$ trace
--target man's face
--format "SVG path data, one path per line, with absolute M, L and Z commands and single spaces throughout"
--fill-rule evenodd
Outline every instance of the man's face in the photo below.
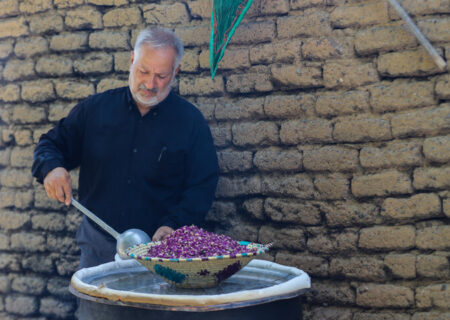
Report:
M 131 62 L 129 80 L 129 86 L 134 99 L 140 108 L 148 109 L 165 99 L 170 92 L 173 81 L 179 69 L 174 69 L 176 57 L 176 53 L 174 49 L 170 47 L 153 49 L 147 45 L 142 45 L 135 56 L 133 51 L 131 57 Z

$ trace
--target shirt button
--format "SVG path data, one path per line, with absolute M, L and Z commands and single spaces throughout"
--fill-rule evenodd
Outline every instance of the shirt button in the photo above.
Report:
M 134 148 L 133 151 L 133 153 L 137 153 L 137 148 Z
M 158 113 L 155 111 L 153 112 L 153 116 L 157 116 Z

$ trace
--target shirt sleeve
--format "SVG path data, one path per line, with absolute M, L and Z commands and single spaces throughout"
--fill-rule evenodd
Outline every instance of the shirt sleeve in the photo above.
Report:
M 180 201 L 169 208 L 169 213 L 162 218 L 157 225 L 162 226 L 168 226 L 175 229 L 185 225 L 193 225 L 202 226 L 204 219 L 212 204 L 214 198 L 219 176 L 219 169 L 216 151 L 214 145 L 210 130 L 206 122 L 202 117 L 203 122 L 194 126 L 193 142 L 186 157 L 186 164 L 185 181 Z
M 32 175 L 36 178 L 39 183 L 42 183 L 47 174 L 56 167 L 63 167 L 70 170 L 79 166 L 80 162 L 81 148 L 83 136 L 84 119 L 84 108 L 82 102 L 73 108 L 67 117 L 60 120 L 55 127 L 41 136 L 37 145 L 34 151 L 34 159 L 32 167 Z

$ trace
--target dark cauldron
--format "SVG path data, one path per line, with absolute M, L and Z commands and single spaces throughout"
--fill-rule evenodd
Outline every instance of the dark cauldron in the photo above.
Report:
M 261 320 L 270 319 L 297 320 L 302 319 L 300 296 L 310 287 L 310 280 L 308 275 L 299 269 L 282 266 L 275 263 L 255 259 L 240 271 L 214 288 L 196 289 L 183 289 L 172 286 L 140 265 L 135 261 L 123 261 L 113 262 L 91 268 L 83 269 L 74 274 L 71 282 L 70 291 L 79 298 L 78 318 L 82 320 L 111 320 L 122 319 L 131 320 L 152 319 L 165 320 L 169 319 L 198 320 L 206 319 L 221 320 L 229 319 L 238 320 L 256 319 Z

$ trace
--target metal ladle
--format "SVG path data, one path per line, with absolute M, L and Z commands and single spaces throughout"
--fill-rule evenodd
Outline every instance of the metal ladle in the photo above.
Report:
M 151 242 L 151 240 L 147 233 L 139 229 L 129 229 L 124 232 L 120 234 L 115 230 L 108 225 L 80 203 L 72 197 L 71 202 L 73 206 L 74 206 L 97 224 L 103 229 L 116 239 L 117 243 L 116 246 L 116 250 L 119 255 L 122 259 L 129 259 L 128 255 L 125 253 L 125 249 L 138 244 L 144 243 Z

